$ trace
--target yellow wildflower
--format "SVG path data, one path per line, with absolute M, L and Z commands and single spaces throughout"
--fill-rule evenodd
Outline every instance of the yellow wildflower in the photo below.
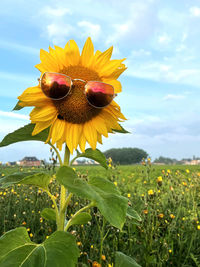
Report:
M 154 195 L 154 191 L 151 189 L 149 190 L 148 191 L 148 195 Z

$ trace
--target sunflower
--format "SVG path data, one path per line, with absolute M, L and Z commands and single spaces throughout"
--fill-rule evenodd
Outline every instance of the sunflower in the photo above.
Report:
M 84 84 L 76 81 L 72 89 L 72 93 L 64 99 L 58 100 L 52 100 L 45 96 L 41 89 L 40 84 L 36 86 L 27 88 L 18 98 L 22 107 L 29 106 L 35 106 L 30 115 L 30 120 L 35 126 L 32 135 L 36 135 L 43 130 L 50 127 L 49 134 L 46 141 L 56 145 L 61 151 L 63 143 L 66 143 L 71 153 L 79 146 L 83 153 L 85 150 L 86 142 L 90 145 L 92 149 L 96 149 L 97 142 L 102 143 L 102 135 L 107 138 L 109 133 L 113 133 L 113 130 L 121 130 L 119 122 L 125 120 L 125 116 L 121 113 L 119 105 L 113 100 L 110 105 L 101 109 L 91 106 L 87 101 L 84 94 Z M 90 37 L 85 42 L 81 55 L 75 40 L 70 40 L 63 49 L 55 45 L 55 49 L 49 47 L 49 52 L 40 49 L 40 55 L 41 63 L 35 66 L 41 72 L 41 76 L 45 72 L 53 72 L 65 74 L 73 79 L 81 79 L 87 81 L 101 81 L 110 84 L 114 87 L 115 93 L 121 93 L 121 83 L 117 80 L 120 75 L 126 68 L 123 63 L 124 59 L 118 60 L 111 60 L 113 46 L 103 52 L 97 50 L 94 54 L 94 47 Z

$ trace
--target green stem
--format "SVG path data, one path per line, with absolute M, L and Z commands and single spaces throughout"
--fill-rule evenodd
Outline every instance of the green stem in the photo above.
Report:
M 103 248 L 103 244 L 105 237 L 104 239 L 104 234 L 105 220 L 103 216 L 103 223 L 102 227 L 100 231 L 100 256 L 99 261 L 101 265 L 102 263 L 102 256 Z
M 70 219 L 65 227 L 64 231 L 65 231 L 69 230 L 67 229 L 72 225 L 70 224 L 73 218 L 79 214 L 87 209 L 91 208 L 92 207 L 96 205 L 94 204 L 96 203 L 92 202 L 86 206 L 82 208 L 73 215 L 71 219 Z
M 42 188 L 43 191 L 46 192 L 51 199 L 55 207 L 56 217 L 57 227 L 58 225 L 59 217 L 59 213 L 56 201 L 55 202 L 55 198 L 49 191 Z
M 67 166 L 69 165 L 70 156 L 70 152 L 68 147 L 67 146 L 66 144 L 65 149 L 64 161 L 64 165 Z
M 63 210 L 65 211 L 71 199 L 71 198 L 73 195 L 71 192 L 67 197 L 67 198 L 64 205 Z
M 61 167 L 63 165 L 62 158 L 61 160 L 60 154 L 54 145 L 49 141 L 48 143 L 54 150 L 55 151 L 59 161 Z
M 62 185 L 61 185 L 60 202 L 60 204 L 59 217 L 57 230 L 63 231 L 64 229 L 66 213 L 66 188 Z M 65 147 L 64 164 L 62 165 L 67 166 L 69 165 L 70 153 L 70 152 L 67 146 Z

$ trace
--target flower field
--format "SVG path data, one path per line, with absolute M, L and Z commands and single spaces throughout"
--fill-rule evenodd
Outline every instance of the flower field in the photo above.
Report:
M 74 168 L 81 179 L 86 179 L 91 176 L 100 176 L 108 179 L 113 182 L 120 191 L 123 196 L 128 197 L 130 205 L 137 211 L 141 218 L 141 222 L 128 217 L 122 231 L 111 226 L 105 221 L 96 208 L 91 212 L 92 220 L 85 225 L 75 226 L 71 227 L 70 232 L 76 236 L 77 244 L 80 250 L 81 255 L 79 261 L 87 266 L 99 266 L 97 262 L 102 264 L 102 266 L 112 266 L 114 259 L 114 251 L 120 251 L 133 258 L 142 266 L 200 266 L 200 187 L 199 183 L 200 179 L 200 166 L 154 166 L 148 161 L 142 165 L 126 166 L 114 166 L 110 162 L 108 171 L 99 166 L 82 166 Z M 41 243 L 50 236 L 56 229 L 56 225 L 54 221 L 48 221 L 41 216 L 42 210 L 47 207 L 55 208 L 53 204 L 46 193 L 39 189 L 33 186 L 23 185 L 16 185 L 4 189 L 0 189 L 0 208 L 1 212 L 0 221 L 0 235 L 7 231 L 16 227 L 25 226 L 32 241 Z M 73 196 L 67 210 L 67 220 L 79 209 L 87 204 L 85 200 L 79 202 L 77 197 Z M 0 166 L 0 176 L 3 177 L 13 172 L 25 170 L 19 167 L 6 167 Z M 50 187 L 55 199 L 59 198 L 58 186 L 53 178 Z M 44 170 L 50 173 L 54 179 L 54 170 Z M 30 167 L 27 171 L 31 171 Z

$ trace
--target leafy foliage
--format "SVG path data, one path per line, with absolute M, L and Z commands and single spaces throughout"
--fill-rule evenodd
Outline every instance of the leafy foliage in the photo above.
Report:
M 12 185 L 13 184 L 23 184 L 32 185 L 43 188 L 44 189 L 48 189 L 48 185 L 50 181 L 51 177 L 49 174 L 41 172 L 37 173 L 33 172 L 32 173 L 28 172 L 19 172 L 7 176 L 1 179 L 0 181 L 0 185 L 3 187 L 7 187 Z
M 4 139 L 0 143 L 0 147 L 7 146 L 11 144 L 23 141 L 41 141 L 45 142 L 48 136 L 49 128 L 44 130 L 38 134 L 33 136 L 32 133 L 35 126 L 34 124 L 29 124 L 5 136 Z
M 129 205 L 127 211 L 127 216 L 137 221 L 141 222 L 142 220 L 138 213 L 131 207 Z
M 71 234 L 60 231 L 55 232 L 46 240 L 41 244 L 37 244 L 31 241 L 27 233 L 26 228 L 17 228 L 6 233 L 0 238 L 0 266 L 3 267 L 11 266 L 20 267 L 47 267 L 64 266 L 75 267 L 79 255 L 79 251 L 76 245 L 75 238 Z
M 14 110 L 12 111 L 17 110 L 15 111 L 20 110 L 23 108 L 21 105 L 19 105 L 21 101 L 19 100 L 13 109 Z
M 94 203 L 99 209 L 102 214 L 109 222 L 111 224 L 116 227 L 121 229 L 124 223 L 128 204 L 128 200 L 121 196 L 119 192 L 113 183 L 103 178 L 98 177 L 94 177 L 90 178 L 88 182 L 84 179 L 80 179 L 72 168 L 64 166 L 60 167 L 57 173 L 57 180 L 63 185 L 71 192 L 79 196 L 90 200 L 94 202 Z
M 122 130 L 112 129 L 114 132 L 121 133 L 131 133 L 126 130 L 120 125 L 121 129 Z
M 76 157 L 75 157 L 71 163 L 72 164 L 76 159 L 81 157 L 88 158 L 89 158 L 96 161 L 97 162 L 103 167 L 107 169 L 108 167 L 106 161 L 105 155 L 99 150 L 98 149 L 94 150 L 90 148 L 86 149 L 84 153 L 79 153 L 79 151 Z
M 47 220 L 51 220 L 56 221 L 56 214 L 54 209 L 48 208 L 46 208 L 42 210 L 41 215 L 43 218 Z
M 121 252 L 117 251 L 119 252 L 116 252 L 115 263 L 115 267 L 125 267 L 123 266 L 130 267 L 141 267 L 135 260 L 130 257 L 126 255 Z
M 72 217 L 72 219 L 70 221 L 69 226 L 68 228 L 73 225 L 85 224 L 92 219 L 91 215 L 89 213 L 83 212 L 81 213 L 80 213 Z

